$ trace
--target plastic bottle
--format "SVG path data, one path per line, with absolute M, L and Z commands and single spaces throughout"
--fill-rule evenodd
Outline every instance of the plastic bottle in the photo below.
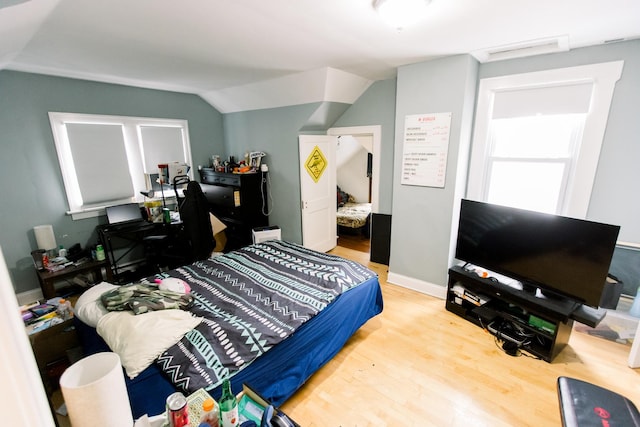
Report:
M 238 406 L 236 398 L 232 393 L 229 379 L 225 379 L 223 382 L 222 393 L 219 403 L 220 419 L 220 427 L 237 427 L 239 423 Z
M 219 427 L 219 411 L 215 401 L 211 398 L 209 398 L 204 401 L 202 405 L 202 409 L 203 413 L 200 419 L 200 423 L 198 427 Z
M 101 261 L 105 260 L 105 254 L 104 249 L 102 245 L 98 244 L 96 247 L 96 259 L 97 261 Z
M 59 247 L 58 256 L 63 258 L 66 257 L 67 253 L 67 250 L 63 247 L 65 246 L 61 245 Z
M 72 308 L 70 300 L 60 299 L 57 307 L 56 312 L 61 319 L 63 320 L 67 320 L 71 318 L 72 316 Z

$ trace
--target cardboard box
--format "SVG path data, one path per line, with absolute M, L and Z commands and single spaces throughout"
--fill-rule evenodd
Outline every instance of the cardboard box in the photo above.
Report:
M 212 252 L 222 252 L 226 245 L 227 240 L 226 235 L 223 231 L 227 228 L 225 224 L 212 214 L 210 212 L 210 220 L 214 237 L 215 242 L 215 246 Z

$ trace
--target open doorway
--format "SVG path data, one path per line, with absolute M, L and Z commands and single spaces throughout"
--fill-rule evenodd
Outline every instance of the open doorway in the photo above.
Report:
M 376 154 L 380 152 L 380 126 L 360 126 L 362 127 L 333 128 L 328 131 L 328 135 L 337 136 L 338 140 L 336 150 L 337 216 L 337 245 L 366 253 L 370 253 L 370 226 L 371 214 L 378 210 L 379 180 L 379 169 L 380 159 Z

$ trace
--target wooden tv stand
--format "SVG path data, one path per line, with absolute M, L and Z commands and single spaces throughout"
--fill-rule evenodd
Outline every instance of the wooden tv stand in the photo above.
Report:
M 549 362 L 565 347 L 569 340 L 574 320 L 595 328 L 606 313 L 602 310 L 595 310 L 569 299 L 555 299 L 536 296 L 489 278 L 481 278 L 474 272 L 467 271 L 461 267 L 456 266 L 449 269 L 449 277 L 447 289 L 446 309 L 485 329 L 504 340 L 517 341 L 520 349 Z M 525 339 L 522 334 L 513 333 L 514 329 L 524 333 Z

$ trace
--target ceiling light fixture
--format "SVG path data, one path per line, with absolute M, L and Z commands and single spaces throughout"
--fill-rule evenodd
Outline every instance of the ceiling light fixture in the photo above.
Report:
M 425 15 L 427 7 L 431 0 L 374 0 L 374 7 L 384 21 L 393 27 L 399 29 L 405 28 L 415 23 Z

